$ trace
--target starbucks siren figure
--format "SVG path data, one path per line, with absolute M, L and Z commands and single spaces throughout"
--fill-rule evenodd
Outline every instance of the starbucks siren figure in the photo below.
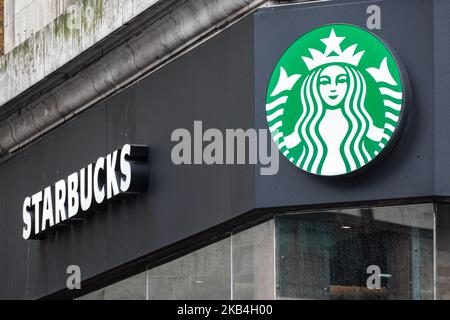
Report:
M 324 142 L 326 149 L 319 147 L 318 156 L 312 165 L 312 171 L 316 172 L 321 161 L 323 161 L 321 175 L 337 175 L 347 172 L 341 152 L 341 146 L 343 146 L 351 168 L 355 167 L 355 161 L 358 160 L 362 163 L 371 159 L 365 148 L 363 139 L 364 135 L 375 141 L 380 141 L 384 130 L 375 126 L 372 119 L 365 109 L 364 105 L 366 85 L 364 79 L 358 70 L 350 66 L 330 65 L 322 69 L 314 71 L 303 83 L 301 97 L 305 107 L 303 113 L 300 117 L 292 134 L 284 138 L 287 148 L 293 148 L 301 142 L 300 135 L 300 130 L 306 140 L 311 139 L 319 146 Z M 307 163 L 311 162 L 313 153 L 305 151 L 304 155 Z M 323 140 L 318 137 L 314 126 L 318 126 L 318 132 Z M 306 117 L 306 122 L 300 127 Z M 310 141 L 305 141 L 308 147 Z M 306 89 L 311 91 L 305 94 Z M 354 159 L 353 153 L 358 158 Z M 308 106 L 306 101 L 310 102 Z M 347 139 L 345 138 L 349 132 Z
M 304 149 L 299 160 L 305 167 L 309 167 L 311 172 L 323 175 L 337 175 L 345 173 L 348 169 L 355 170 L 359 164 L 367 163 L 374 157 L 367 152 L 364 141 L 365 137 L 377 142 L 383 138 L 384 129 L 374 125 L 373 120 L 365 108 L 366 91 L 367 87 L 364 77 L 357 68 L 364 51 L 355 54 L 356 45 L 351 46 L 344 51 L 340 50 L 340 43 L 345 37 L 336 37 L 333 29 L 329 38 L 322 40 L 327 46 L 324 54 L 314 49 L 309 49 L 313 58 L 302 57 L 310 72 L 301 85 L 300 96 L 303 109 L 292 134 L 284 137 L 285 146 L 289 149 L 294 148 L 303 141 Z M 329 56 L 333 51 L 336 55 Z

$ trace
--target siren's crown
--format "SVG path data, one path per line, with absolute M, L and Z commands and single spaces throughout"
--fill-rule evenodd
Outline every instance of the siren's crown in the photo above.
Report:
M 301 57 L 309 70 L 311 70 L 319 66 L 332 63 L 346 63 L 357 67 L 365 51 L 361 51 L 355 54 L 357 44 L 352 45 L 347 48 L 343 51 L 340 46 L 345 37 L 337 37 L 335 33 L 334 29 L 332 29 L 328 38 L 320 39 L 326 46 L 325 52 L 321 52 L 315 49 L 309 48 L 309 51 L 312 57 Z M 335 53 L 335 54 L 330 56 L 331 53 Z

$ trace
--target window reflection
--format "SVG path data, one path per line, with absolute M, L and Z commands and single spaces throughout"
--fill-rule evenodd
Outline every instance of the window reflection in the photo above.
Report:
M 147 271 L 148 276 L 147 283 L 148 292 L 147 296 L 149 300 L 158 299 L 168 300 L 173 299 L 180 299 L 184 300 L 197 299 L 205 300 L 214 299 L 230 299 L 231 295 L 231 270 L 230 266 L 231 262 L 231 239 L 227 238 L 161 266 Z
M 274 299 L 274 223 L 272 219 L 271 221 L 265 223 L 236 234 L 232 238 L 233 283 L 233 299 Z
M 433 237 L 434 215 L 432 205 L 359 209 L 282 215 L 276 216 L 277 252 L 278 298 L 287 299 L 433 299 Z M 366 287 L 368 278 L 367 267 L 372 265 L 378 266 L 381 271 L 380 277 L 381 283 L 380 289 L 371 290 Z
M 440 300 L 450 300 L 450 224 L 450 204 L 446 203 L 441 203 L 437 205 L 436 220 L 436 292 L 436 298 Z
M 78 300 L 145 300 L 146 294 L 145 290 L 146 286 L 146 272 L 144 272 L 126 279 L 99 290 L 93 292 L 83 296 Z
M 225 299 L 433 299 L 433 268 L 434 209 L 432 204 L 395 207 L 388 207 L 277 214 L 274 219 L 237 233 L 177 259 L 86 295 L 80 299 Z M 440 230 L 438 264 L 438 298 L 448 297 L 448 256 L 450 251 L 446 243 L 448 224 L 446 212 L 450 210 L 448 205 L 438 210 L 443 212 L 438 224 Z M 367 282 L 370 276 L 367 272 L 369 265 L 378 268 L 379 289 L 368 289 Z

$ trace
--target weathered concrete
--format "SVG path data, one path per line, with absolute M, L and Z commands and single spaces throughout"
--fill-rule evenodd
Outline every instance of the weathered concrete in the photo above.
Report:
M 4 23 L 5 31 L 5 52 L 7 53 L 20 44 L 27 40 L 31 35 L 40 30 L 46 25 L 63 13 L 69 7 L 77 2 L 77 0 L 5 0 L 5 19 Z
M 96 101 L 146 70 L 162 61 L 169 55 L 209 30 L 226 24 L 267 1 L 268 0 L 184 0 L 170 12 L 141 32 L 139 36 L 130 39 L 52 90 L 8 117 L 6 121 L 0 122 L 0 156 L 14 150 L 30 140 L 38 136 L 66 117 Z M 111 1 L 103 0 L 85 0 L 81 13 L 81 29 L 67 27 L 70 15 L 62 16 L 0 60 L 0 106 L 55 71 L 65 62 L 69 61 L 87 49 L 100 39 L 129 20 L 147 7 L 156 4 L 158 0 Z M 91 20 L 82 20 L 88 15 L 87 10 L 102 2 L 104 6 L 95 10 L 99 14 Z
M 73 5 L 68 7 L 66 11 L 56 19 L 52 21 L 42 29 L 27 36 L 27 39 L 4 56 L 0 57 L 0 106 L 2 105 L 47 76 L 117 29 L 129 22 L 143 11 L 157 4 L 163 0 L 79 0 Z
M 4 21 L 5 23 L 4 16 L 4 0 L 0 0 L 0 54 L 1 56 L 4 52 Z

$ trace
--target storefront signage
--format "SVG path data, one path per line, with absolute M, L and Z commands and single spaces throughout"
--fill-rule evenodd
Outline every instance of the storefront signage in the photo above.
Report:
M 320 27 L 308 32 L 295 41 L 284 53 L 279 60 L 271 76 L 268 86 L 266 100 L 266 116 L 273 140 L 285 157 L 299 168 L 312 174 L 326 176 L 337 176 L 356 172 L 370 164 L 391 149 L 398 137 L 406 117 L 409 88 L 406 72 L 386 44 L 373 34 L 356 26 L 344 24 L 335 24 Z
M 59 226 L 68 224 L 85 217 L 87 212 L 92 212 L 96 207 L 113 198 L 125 194 L 146 191 L 148 180 L 148 167 L 147 163 L 148 151 L 148 146 L 125 144 L 122 148 L 111 153 L 105 157 L 101 157 L 93 164 L 87 166 L 50 186 L 26 198 L 23 203 L 23 239 L 39 239 Z

